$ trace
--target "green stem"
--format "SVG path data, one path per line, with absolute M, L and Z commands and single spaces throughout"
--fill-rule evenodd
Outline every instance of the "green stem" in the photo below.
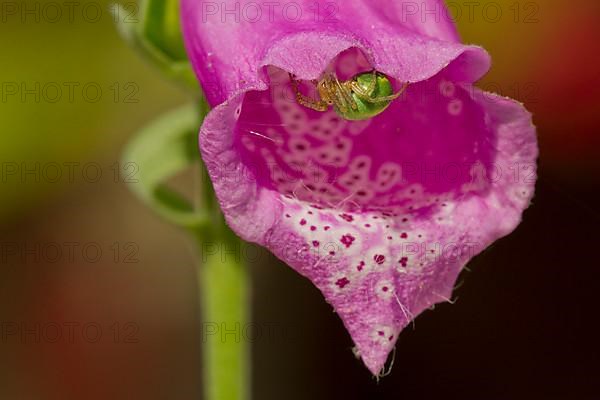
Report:
M 250 400 L 249 347 L 243 335 L 249 321 L 249 281 L 246 269 L 240 257 L 241 241 L 232 235 L 228 238 L 221 237 L 212 242 L 204 241 L 199 242 L 201 255 L 198 276 L 202 316 L 203 376 L 204 400 Z
M 203 322 L 202 327 L 204 400 L 250 400 L 249 347 L 243 336 L 249 325 L 249 278 L 241 256 L 241 242 L 227 227 L 214 196 L 214 190 L 204 169 L 201 188 L 196 187 L 195 204 L 191 204 L 163 184 L 169 177 L 191 165 L 198 159 L 197 146 L 197 130 L 210 108 L 204 97 L 200 96 L 195 107 L 183 107 L 159 119 L 144 129 L 130 145 L 124 157 L 128 164 L 144 166 L 140 169 L 140 185 L 131 186 L 141 199 L 170 221 L 190 230 L 200 250 L 200 262 L 198 270 L 198 284 Z M 124 38 L 169 76 L 185 84 L 197 95 L 199 91 L 198 83 L 185 53 L 179 22 L 180 0 L 141 0 L 141 24 L 127 24 L 124 17 L 129 14 L 125 6 L 116 4 L 112 9 L 120 32 Z
M 202 186 L 203 196 L 203 209 L 208 212 L 212 220 L 208 229 L 197 232 L 196 237 L 200 252 L 200 260 L 198 270 L 198 283 L 202 316 L 203 376 L 204 400 L 250 400 L 250 347 L 244 335 L 250 321 L 250 281 L 248 272 L 242 256 L 242 242 L 226 225 L 216 201 L 210 180 L 203 170 Z

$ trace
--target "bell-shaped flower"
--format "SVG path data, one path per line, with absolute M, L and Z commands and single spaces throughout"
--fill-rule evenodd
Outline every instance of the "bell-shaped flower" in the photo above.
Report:
M 427 307 L 450 299 L 457 275 L 472 257 L 515 228 L 533 196 L 538 148 L 530 114 L 516 101 L 480 91 L 472 85 L 489 70 L 490 58 L 483 48 L 462 44 L 441 0 L 415 2 L 382 0 L 345 0 L 341 2 L 298 0 L 292 2 L 182 0 L 182 18 L 187 51 L 212 110 L 205 119 L 200 132 L 201 153 L 228 224 L 241 238 L 264 246 L 295 270 L 313 282 L 340 316 L 356 346 L 356 352 L 373 374 L 379 374 L 402 329 Z M 389 95 L 390 91 L 401 95 L 393 100 L 379 101 Z M 381 108 L 371 114 L 356 105 Z M 372 88 L 367 73 L 380 78 Z M 437 10 L 438 16 L 424 11 Z

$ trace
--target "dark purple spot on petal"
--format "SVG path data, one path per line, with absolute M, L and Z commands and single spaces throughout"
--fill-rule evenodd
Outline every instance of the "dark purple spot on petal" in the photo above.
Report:
M 362 271 L 365 265 L 365 262 L 364 261 L 360 261 L 359 265 L 357 266 L 357 270 L 360 271 Z
M 339 215 L 340 217 L 348 222 L 352 222 L 354 219 L 352 215 L 344 213 Z
M 349 248 L 355 240 L 355 239 L 356 238 L 349 234 L 345 234 L 347 235 L 343 235 L 341 239 L 340 238 L 341 243 L 345 245 L 346 248 Z
M 343 288 L 348 284 L 351 282 L 345 277 L 342 278 L 337 280 L 335 283 L 338 287 Z

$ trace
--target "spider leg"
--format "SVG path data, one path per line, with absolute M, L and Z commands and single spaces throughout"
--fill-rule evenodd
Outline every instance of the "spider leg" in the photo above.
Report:
M 341 83 L 340 83 L 336 76 L 335 80 L 337 88 L 338 91 L 340 96 L 344 99 L 347 105 L 353 110 L 357 110 L 358 106 L 352 97 L 351 92 L 348 86 L 347 87 L 347 82 Z
M 322 100 L 316 100 L 304 95 L 300 92 L 298 82 L 292 74 L 289 74 L 291 83 L 295 94 L 296 100 L 299 104 L 305 107 L 321 112 L 327 111 L 329 107 L 327 103 Z
M 373 78 L 368 87 L 366 90 L 366 93 L 370 94 L 368 95 L 372 94 L 376 87 L 377 79 L 377 71 L 375 70 L 372 71 Z
M 335 78 L 329 78 L 325 84 L 330 97 L 334 103 L 337 108 L 343 113 L 348 112 L 348 106 L 347 102 L 342 93 L 337 86 L 336 81 L 338 80 Z
M 388 102 L 393 100 L 397 98 L 404 93 L 407 88 L 409 84 L 408 82 L 404 84 L 402 88 L 396 93 L 392 95 L 386 96 L 377 97 L 375 98 L 371 97 L 369 92 L 368 92 L 357 83 L 353 81 L 351 84 L 352 89 L 357 96 L 363 100 L 370 103 L 377 103 Z

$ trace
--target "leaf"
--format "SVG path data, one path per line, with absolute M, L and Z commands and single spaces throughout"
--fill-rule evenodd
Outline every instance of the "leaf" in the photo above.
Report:
M 166 186 L 165 182 L 174 175 L 201 161 L 197 144 L 197 134 L 200 123 L 207 110 L 207 106 L 203 102 L 200 107 L 193 105 L 187 105 L 163 115 L 141 130 L 127 146 L 122 159 L 122 168 L 130 169 L 133 164 L 137 172 L 135 176 L 136 181 L 130 183 L 131 190 L 146 204 L 164 218 L 173 223 L 192 230 L 203 230 L 210 224 L 209 217 L 206 211 L 195 210 L 192 204 L 182 196 Z
M 140 2 L 141 7 L 140 20 L 136 20 L 128 17 L 132 12 L 120 4 L 114 4 L 111 8 L 118 31 L 123 39 L 133 48 L 159 68 L 170 78 L 181 83 L 195 94 L 200 93 L 200 88 L 190 63 L 185 52 L 179 19 L 179 0 L 145 0 Z
M 187 57 L 184 46 L 180 23 L 180 0 L 146 0 L 141 2 L 142 10 L 142 35 L 147 38 L 165 53 L 170 59 L 180 61 L 187 61 Z

